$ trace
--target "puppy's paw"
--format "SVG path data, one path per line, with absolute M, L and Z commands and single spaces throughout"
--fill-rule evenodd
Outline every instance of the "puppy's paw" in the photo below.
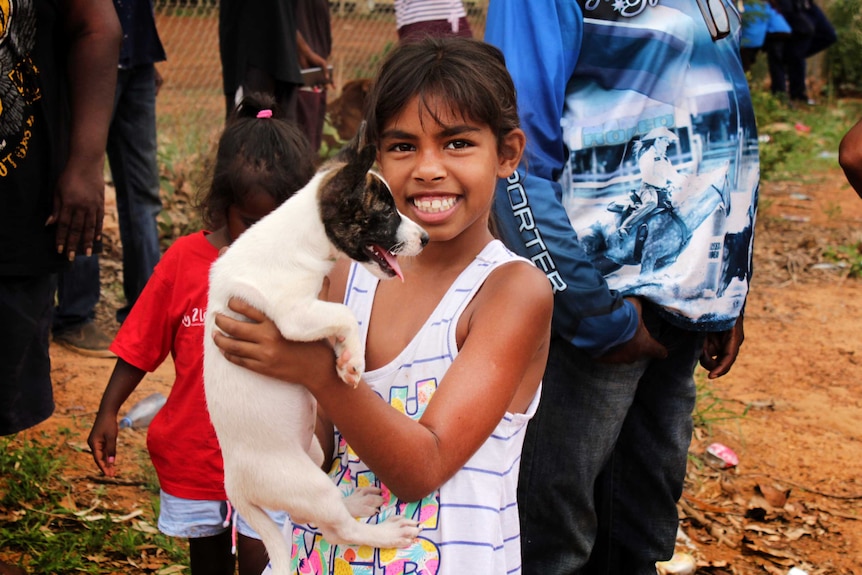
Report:
M 337 338 L 335 342 L 334 349 L 336 356 L 336 365 L 337 373 L 342 380 L 349 385 L 355 388 L 358 384 L 364 371 L 365 364 L 363 355 L 358 341 L 354 342 L 349 339 L 341 338 Z
M 392 515 L 383 522 L 378 524 L 375 528 L 386 530 L 385 537 L 387 537 L 389 544 L 380 546 L 386 548 L 404 548 L 410 546 L 422 530 L 418 522 L 412 519 L 399 515 Z
M 360 487 L 351 494 L 344 498 L 343 502 L 349 513 L 356 518 L 361 518 L 373 516 L 377 513 L 384 502 L 381 489 L 376 487 Z

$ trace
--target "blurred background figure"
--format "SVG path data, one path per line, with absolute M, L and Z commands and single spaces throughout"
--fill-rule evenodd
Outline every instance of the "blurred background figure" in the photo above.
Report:
M 450 35 L 472 37 L 472 31 L 466 17 L 466 10 L 461 0 L 395 0 L 396 27 L 398 32 L 399 40 L 403 41 L 411 38 L 420 38 L 425 35 L 437 36 Z
M 761 50 L 768 52 L 782 50 L 783 42 L 790 36 L 791 28 L 785 19 L 772 5 L 772 0 L 763 0 L 759 1 L 752 1 L 744 5 L 740 42 L 740 51 L 744 70 L 749 71 Z
M 123 257 L 123 288 L 126 304 L 116 311 L 116 320 L 122 324 L 160 259 L 159 235 L 157 217 L 162 209 L 157 154 L 156 123 L 156 96 L 161 80 L 154 63 L 167 59 L 156 28 L 152 0 L 114 0 L 113 4 L 123 31 L 113 110 L 106 149 L 115 190 Z M 60 274 L 52 329 L 54 341 L 84 355 L 96 357 L 115 357 L 108 349 L 112 338 L 96 324 L 95 319 L 101 288 L 99 255 L 77 257 L 69 269 Z
M 327 67 L 326 60 L 308 47 L 297 26 L 296 1 L 286 2 L 278 0 L 221 0 L 219 7 L 219 41 L 223 80 L 223 90 L 226 102 L 226 116 L 230 114 L 245 93 L 255 92 L 273 95 L 288 120 L 296 121 L 298 92 L 304 84 L 300 71 L 301 65 Z
M 108 0 L 29 1 L 3 5 L 0 41 L 0 145 L 3 151 L 0 203 L 0 387 L 0 436 L 10 435 L 37 425 L 51 416 L 54 410 L 49 340 L 57 273 L 79 254 L 92 253 L 101 234 L 104 211 L 104 157 L 122 32 L 114 8 Z M 25 572 L 0 560 L 0 574 L 19 575 Z
M 298 32 L 305 41 L 311 52 L 325 59 L 329 58 L 332 48 L 331 16 L 328 0 L 298 0 L 296 14 Z M 328 92 L 326 87 L 332 84 L 333 79 L 329 77 L 329 84 L 302 87 L 299 91 L 297 102 L 297 122 L 307 137 L 315 160 L 320 149 L 324 125 Z M 300 52 L 299 61 L 301 68 L 309 68 L 319 65 Z
M 821 52 L 837 41 L 835 30 L 825 15 L 813 0 L 776 0 L 776 7 L 791 27 L 791 36 L 784 42 L 781 51 L 768 51 L 771 90 L 774 95 L 788 99 L 792 102 L 814 104 L 814 100 L 809 97 L 806 84 L 807 66 L 807 59 Z
M 123 33 L 113 117 L 108 137 L 107 154 L 116 194 L 120 233 L 123 252 L 123 290 L 127 304 L 116 311 L 116 318 L 119 323 L 123 322 L 146 284 L 161 256 L 157 218 L 161 210 L 159 169 L 157 160 L 156 99 L 162 79 L 154 64 L 167 60 L 156 26 L 153 9 L 153 0 L 114 0 Z

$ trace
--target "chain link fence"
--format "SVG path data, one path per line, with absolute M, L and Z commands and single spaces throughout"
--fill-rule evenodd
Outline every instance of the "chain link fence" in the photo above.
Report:
M 163 81 L 157 100 L 158 148 L 164 209 L 158 220 L 164 248 L 178 237 L 200 228 L 200 221 L 193 207 L 195 195 L 207 186 L 208 162 L 213 156 L 214 146 L 223 127 L 225 111 L 218 37 L 219 0 L 155 0 L 157 27 L 167 54 L 167 61 L 156 65 Z M 340 95 L 341 87 L 351 80 L 372 77 L 381 59 L 398 41 L 392 0 L 332 0 L 330 4 L 333 48 L 328 60 L 334 67 L 335 87 L 327 92 L 330 101 Z M 483 38 L 487 0 L 464 0 L 474 37 Z
M 216 125 L 224 111 L 218 38 L 218 21 L 219 5 L 217 0 L 157 0 L 155 5 L 157 25 L 169 60 L 157 66 L 164 82 L 158 101 L 160 116 L 167 117 L 166 126 L 186 125 L 188 119 L 203 121 L 208 126 Z M 393 0 L 335 0 L 330 2 L 332 22 L 333 49 L 328 61 L 334 66 L 335 89 L 330 90 L 330 98 L 337 97 L 341 86 L 351 79 L 373 76 L 380 59 L 397 41 Z M 483 38 L 485 11 L 488 0 L 465 1 L 474 37 Z

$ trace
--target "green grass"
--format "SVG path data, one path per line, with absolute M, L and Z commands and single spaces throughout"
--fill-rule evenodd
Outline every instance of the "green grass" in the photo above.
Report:
M 69 464 L 65 453 L 68 439 L 76 434 L 68 430 L 61 430 L 57 437 L 23 438 L 12 436 L 0 439 L 0 549 L 6 562 L 21 564 L 29 573 L 58 574 L 84 573 L 96 575 L 120 573 L 178 573 L 187 560 L 187 551 L 184 542 L 158 533 L 153 526 L 155 516 L 151 508 L 130 516 L 130 510 L 104 509 L 98 498 L 105 493 L 104 486 L 93 487 L 89 482 L 71 481 L 63 475 Z M 150 496 L 157 499 L 157 491 Z
M 766 181 L 808 180 L 822 172 L 838 167 L 837 152 L 841 138 L 862 114 L 862 102 L 840 101 L 828 105 L 806 106 L 800 105 L 792 106 L 761 89 L 754 89 L 752 93 L 759 133 L 762 140 L 760 147 L 761 177 Z
M 787 181 L 807 183 L 816 183 L 826 171 L 838 169 L 838 148 L 841 140 L 850 128 L 862 115 L 862 100 L 840 100 L 833 103 L 810 106 L 803 105 L 791 106 L 773 96 L 766 90 L 753 90 L 752 95 L 761 139 L 769 138 L 760 144 L 761 176 L 764 181 Z M 862 245 L 855 239 L 844 245 L 829 245 L 823 251 L 824 259 L 843 265 L 849 277 L 862 278 Z M 840 219 L 843 212 L 841 204 L 830 202 L 822 210 L 829 220 Z M 759 212 L 769 218 L 769 200 L 761 199 Z
M 698 369 L 695 374 L 695 381 L 697 392 L 695 409 L 693 413 L 693 420 L 695 427 L 701 428 L 710 436 L 713 431 L 713 427 L 717 424 L 739 419 L 747 415 L 747 407 L 741 413 L 731 408 L 728 402 L 716 393 L 713 382 L 707 378 L 705 371 Z
M 845 268 L 848 277 L 855 278 L 862 278 L 862 241 L 848 244 L 836 246 L 828 246 L 824 253 L 825 258 L 829 261 L 840 264 Z

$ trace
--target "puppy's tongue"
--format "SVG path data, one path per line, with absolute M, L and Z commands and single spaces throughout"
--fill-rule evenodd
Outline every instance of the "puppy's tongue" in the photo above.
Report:
M 389 250 L 385 249 L 378 245 L 373 246 L 379 254 L 381 254 L 384 259 L 394 272 L 397 277 L 403 282 L 404 280 L 403 274 L 397 261 L 396 256 L 392 254 Z

